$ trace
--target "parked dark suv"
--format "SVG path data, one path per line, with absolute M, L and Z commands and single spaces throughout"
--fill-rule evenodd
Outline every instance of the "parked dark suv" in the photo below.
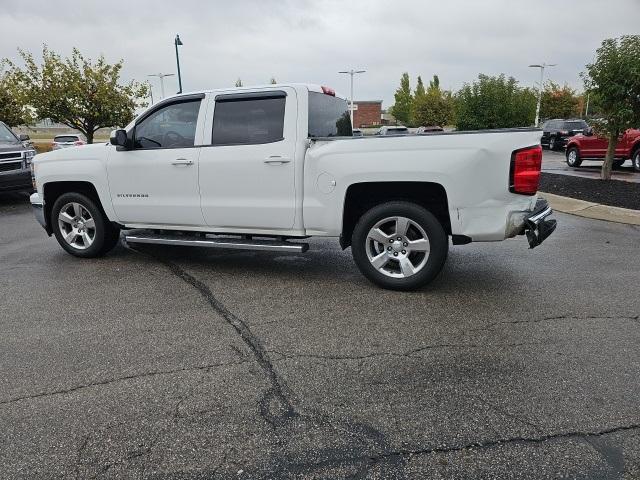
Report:
M 542 126 L 543 132 L 541 140 L 542 147 L 546 146 L 551 150 L 556 150 L 565 146 L 569 138 L 579 133 L 583 134 L 586 133 L 589 128 L 588 124 L 582 119 L 553 119 L 545 122 Z
M 36 153 L 32 147 L 28 147 L 23 144 L 30 139 L 27 135 L 16 136 L 8 126 L 0 121 L 0 191 L 15 190 L 32 190 L 32 184 L 30 168 L 31 162 Z

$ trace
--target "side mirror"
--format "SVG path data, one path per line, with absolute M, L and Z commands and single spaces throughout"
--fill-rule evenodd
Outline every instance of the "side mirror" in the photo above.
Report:
M 19 136 L 19 140 L 23 142 L 28 141 L 30 140 L 30 136 L 26 134 L 20 134 Z
M 593 136 L 593 129 L 590 127 L 589 127 L 584 130 L 584 135 L 587 136 Z
M 124 149 L 129 149 L 129 142 L 126 130 L 121 129 L 111 131 L 110 142 L 111 144 Z

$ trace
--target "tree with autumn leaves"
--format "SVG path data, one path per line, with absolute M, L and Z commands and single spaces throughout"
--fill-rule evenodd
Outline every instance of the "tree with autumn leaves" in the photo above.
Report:
M 120 79 L 123 64 L 123 60 L 110 65 L 102 55 L 95 61 L 85 57 L 79 50 L 74 48 L 70 57 L 65 58 L 44 46 L 42 52 L 42 62 L 37 61 L 31 53 L 19 50 L 22 66 L 8 60 L 3 61 L 5 69 L 0 81 L 10 86 L 8 93 L 17 110 L 26 113 L 21 118 L 13 116 L 15 124 L 26 123 L 35 119 L 43 119 L 47 118 L 77 130 L 84 134 L 88 143 L 92 143 L 95 132 L 102 127 L 124 126 L 132 120 L 137 109 L 146 106 L 147 85 L 133 81 L 123 84 Z M 0 97 L 0 110 L 4 103 Z

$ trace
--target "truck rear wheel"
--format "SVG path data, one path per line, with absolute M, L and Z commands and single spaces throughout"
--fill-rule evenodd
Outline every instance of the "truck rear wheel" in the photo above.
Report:
M 408 291 L 416 289 L 432 281 L 442 269 L 448 253 L 448 238 L 441 224 L 435 216 L 424 208 L 416 204 L 402 201 L 393 201 L 373 207 L 360 218 L 354 229 L 352 237 L 352 253 L 356 264 L 364 276 L 374 283 L 387 289 Z
M 51 213 L 51 225 L 55 236 L 58 242 L 64 250 L 75 256 L 87 258 L 97 257 L 106 253 L 115 246 L 119 238 L 119 230 L 113 227 L 94 200 L 83 194 L 71 192 L 62 195 L 55 201 Z

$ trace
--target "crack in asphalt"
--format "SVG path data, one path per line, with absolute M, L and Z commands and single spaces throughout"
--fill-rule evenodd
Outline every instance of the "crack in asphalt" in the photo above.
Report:
M 466 348 L 509 347 L 531 346 L 540 345 L 540 342 L 518 342 L 520 343 L 499 344 L 470 344 L 466 343 L 456 344 L 436 344 L 420 347 L 402 352 L 374 352 L 362 355 L 329 355 L 298 353 L 285 353 L 278 350 L 266 350 L 270 353 L 274 353 L 282 357 L 274 361 L 298 358 L 306 358 L 341 361 L 344 360 L 361 360 L 383 356 L 417 358 L 416 354 L 429 350 L 444 348 L 458 348 L 462 349 Z
M 368 462 L 368 470 L 377 463 L 387 461 L 396 457 L 407 458 L 424 455 L 454 453 L 464 451 L 481 450 L 490 449 L 507 445 L 532 445 L 539 444 L 549 441 L 574 439 L 586 441 L 590 443 L 594 440 L 608 435 L 636 430 L 640 430 L 640 424 L 630 424 L 632 425 L 619 426 L 595 432 L 574 431 L 543 435 L 535 437 L 511 437 L 492 440 L 484 442 L 480 441 L 459 445 L 448 445 L 417 449 L 402 449 L 383 452 L 376 455 L 363 457 L 352 457 L 344 460 L 345 463 L 351 463 Z M 316 464 L 299 465 L 298 468 L 308 468 L 318 465 L 326 465 L 326 461 Z M 616 468 L 620 466 L 620 460 L 617 458 Z M 600 449 L 592 444 L 592 447 L 602 453 Z M 357 478 L 353 476 L 349 478 Z
M 0 406 L 28 400 L 51 396 L 60 395 L 71 393 L 81 390 L 94 387 L 108 385 L 119 382 L 148 377 L 159 376 L 191 371 L 208 370 L 214 368 L 241 364 L 250 361 L 245 359 L 238 361 L 217 363 L 191 367 L 183 367 L 174 369 L 162 370 L 157 370 L 102 380 L 58 390 L 38 393 L 11 398 L 6 400 L 0 401 Z
M 509 320 L 490 323 L 484 326 L 472 329 L 470 331 L 488 330 L 500 325 L 524 324 L 545 322 L 547 321 L 570 320 L 627 320 L 640 323 L 640 315 L 617 315 L 613 316 L 601 315 L 560 315 L 557 316 L 517 320 Z
M 567 439 L 577 439 L 584 440 L 627 431 L 640 430 L 640 423 L 614 427 L 594 432 L 575 431 L 563 432 L 552 434 L 542 435 L 535 437 L 512 437 L 484 442 L 477 442 L 460 445 L 443 446 L 430 448 L 410 450 L 412 449 L 399 450 L 382 453 L 376 456 L 370 457 L 373 460 L 382 459 L 395 456 L 402 456 L 406 457 L 416 455 L 421 455 L 435 453 L 447 453 L 468 450 L 488 449 L 510 444 L 539 444 L 549 441 Z

